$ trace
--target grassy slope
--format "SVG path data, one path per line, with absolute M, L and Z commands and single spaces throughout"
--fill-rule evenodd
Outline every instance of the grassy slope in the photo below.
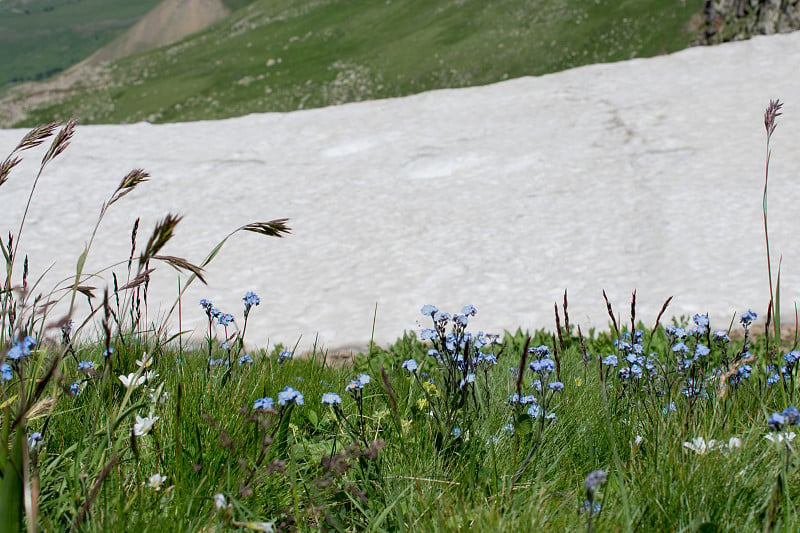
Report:
M 112 86 L 84 90 L 55 105 L 38 109 L 20 126 L 76 116 L 84 123 L 131 122 L 142 120 L 158 122 L 220 118 L 264 111 L 282 111 L 409 94 L 437 88 L 479 85 L 521 76 L 542 74 L 585 64 L 656 55 L 685 48 L 690 40 L 690 19 L 700 10 L 701 0 L 687 0 L 683 6 L 658 0 L 601 0 L 591 3 L 580 0 L 502 0 L 490 3 L 479 0 L 417 0 L 367 3 L 341 0 L 258 0 L 219 24 L 180 43 L 115 63 Z
M 15 81 L 42 79 L 66 68 L 86 58 L 132 25 L 161 0 L 138 0 L 134 2 L 123 0 L 40 0 L 32 2 L 24 2 L 20 0 L 6 0 L 0 3 L 0 66 L 0 86 Z

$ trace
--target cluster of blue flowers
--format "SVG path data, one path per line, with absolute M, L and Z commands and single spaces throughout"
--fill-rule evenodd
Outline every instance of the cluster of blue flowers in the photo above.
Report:
M 368 374 L 362 373 L 355 379 L 351 380 L 345 389 L 348 392 L 357 393 L 363 390 L 366 385 L 370 383 L 371 379 Z
M 31 336 L 27 336 L 22 340 L 13 343 L 11 348 L 6 355 L 7 358 L 15 361 L 31 355 L 31 350 L 38 344 L 35 338 Z
M 531 383 L 534 394 L 520 396 L 515 393 L 509 400 L 510 404 L 528 405 L 527 414 L 537 419 L 540 415 L 549 420 L 554 420 L 557 416 L 550 406 L 553 394 L 563 392 L 564 384 L 556 379 L 556 363 L 549 347 L 544 344 L 537 347 L 530 347 L 527 352 L 532 358 L 527 367 L 536 377 Z
M 780 413 L 775 412 L 771 414 L 767 422 L 769 429 L 776 431 L 782 431 L 787 426 L 800 426 L 800 412 L 795 406 L 789 406 Z

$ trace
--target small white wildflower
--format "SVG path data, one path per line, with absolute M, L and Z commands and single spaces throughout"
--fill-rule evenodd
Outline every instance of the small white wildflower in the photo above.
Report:
M 729 450 L 738 449 L 742 448 L 742 440 L 736 437 L 732 437 L 729 439 L 728 448 Z
M 769 433 L 764 436 L 764 438 L 773 442 L 781 443 L 785 440 L 790 443 L 797 435 L 793 432 L 789 432 L 787 433 Z
M 227 505 L 226 497 L 222 494 L 218 493 L 214 495 L 215 508 L 220 509 L 224 509 Z
M 234 521 L 233 525 L 246 528 L 255 531 L 266 533 L 274 533 L 274 522 L 238 522 Z
M 635 438 L 634 443 L 634 445 L 638 447 L 642 443 L 644 439 L 641 435 L 637 435 Z
M 150 382 L 156 379 L 159 375 L 159 374 L 153 371 L 146 371 L 143 376 L 143 377 L 146 381 Z
M 153 357 L 144 352 L 141 360 L 136 359 L 136 364 L 141 368 L 147 368 L 151 366 L 153 361 Z
M 716 445 L 716 441 L 711 440 L 707 443 L 703 437 L 696 437 L 690 442 L 684 442 L 683 446 L 688 449 L 691 450 L 700 455 L 705 455 L 708 451 L 713 450 Z
M 148 487 L 153 489 L 157 491 L 160 491 L 162 485 L 166 480 L 168 476 L 161 476 L 159 472 L 149 477 Z
M 142 436 L 147 434 L 152 428 L 155 423 L 160 417 L 141 417 L 138 415 L 136 415 L 136 421 L 133 427 L 135 436 Z
M 131 373 L 127 375 L 120 375 L 119 378 L 125 387 L 133 389 L 144 383 L 146 377 L 142 376 L 136 377 L 135 373 Z

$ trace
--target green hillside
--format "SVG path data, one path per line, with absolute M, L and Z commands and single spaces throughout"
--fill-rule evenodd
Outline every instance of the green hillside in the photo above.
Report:
M 14 82 L 45 79 L 84 59 L 126 30 L 157 4 L 160 0 L 44 0 L 0 0 L 0 66 L 0 86 Z
M 57 93 L 60 102 L 35 109 L 19 126 L 76 116 L 84 123 L 163 122 L 221 118 L 256 112 L 293 110 L 361 100 L 405 95 L 438 88 L 480 85 L 521 76 L 547 73 L 586 64 L 662 54 L 687 47 L 693 35 L 693 25 L 702 8 L 702 0 L 671 2 L 660 0 L 419 0 L 367 2 L 340 0 L 259 0 L 233 13 L 228 19 L 177 44 L 119 61 L 111 66 L 102 85 L 85 86 L 71 93 Z

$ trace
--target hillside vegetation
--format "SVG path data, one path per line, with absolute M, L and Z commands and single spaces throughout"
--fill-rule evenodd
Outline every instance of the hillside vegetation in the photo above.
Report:
M 260 0 L 242 7 L 220 23 L 181 42 L 121 60 L 58 90 L 27 88 L 0 99 L 0 118 L 7 109 L 27 109 L 9 123 L 22 126 L 75 116 L 83 123 L 164 122 L 223 118 L 256 112 L 284 111 L 411 94 L 438 88 L 481 85 L 527 75 L 538 75 L 582 65 L 663 54 L 687 47 L 697 29 L 702 0 L 666 3 L 660 0 L 537 1 L 505 0 L 489 3 L 478 0 L 418 0 L 362 3 L 342 0 Z
M 123 0 L 3 0 L 0 4 L 0 66 L 0 87 L 13 82 L 41 80 L 57 73 L 82 60 L 126 30 L 157 4 L 161 0 L 138 0 L 134 2 Z

